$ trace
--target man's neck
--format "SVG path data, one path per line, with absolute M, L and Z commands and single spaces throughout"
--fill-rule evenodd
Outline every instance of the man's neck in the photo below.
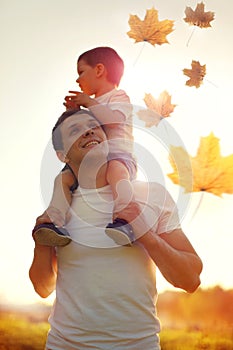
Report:
M 102 166 L 95 169 L 93 166 L 83 168 L 79 171 L 77 167 L 71 164 L 70 165 L 71 167 L 78 180 L 79 186 L 83 188 L 100 188 L 105 186 L 108 184 L 106 178 L 107 168 L 107 164 L 102 165 Z

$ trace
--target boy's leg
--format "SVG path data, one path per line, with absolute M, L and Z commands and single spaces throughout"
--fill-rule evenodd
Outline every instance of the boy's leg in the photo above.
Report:
M 43 223 L 36 226 L 35 227 L 32 232 L 33 237 L 35 241 L 39 244 L 49 246 L 64 246 L 70 243 L 71 239 L 67 230 L 63 227 L 57 227 L 52 223 Z
M 107 180 L 111 187 L 113 196 L 114 204 L 114 214 L 124 209 L 133 198 L 133 188 L 131 183 L 129 174 L 128 170 L 124 164 L 120 161 L 116 160 L 111 160 L 108 165 Z M 108 224 L 106 228 L 106 234 L 114 240 L 117 244 L 122 245 L 131 245 L 135 239 L 133 231 L 131 225 L 127 221 L 117 217 L 113 222 Z
M 64 246 L 70 243 L 71 239 L 68 232 L 64 227 L 66 215 L 67 211 L 71 204 L 72 197 L 70 189 L 74 182 L 74 175 L 69 169 L 65 168 L 65 170 L 58 175 L 55 180 L 52 198 L 50 205 L 47 211 L 50 223 L 44 222 L 38 225 L 34 228 L 32 233 L 34 240 L 38 243 L 42 245 L 53 246 Z

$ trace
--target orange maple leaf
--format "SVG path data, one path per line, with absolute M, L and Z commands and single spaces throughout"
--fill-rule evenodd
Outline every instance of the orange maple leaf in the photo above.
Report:
M 202 84 L 204 77 L 206 73 L 206 65 L 201 66 L 199 62 L 200 61 L 196 61 L 192 60 L 191 67 L 193 68 L 189 69 L 183 69 L 184 76 L 185 75 L 187 75 L 190 79 L 186 81 L 186 85 L 192 87 L 190 86 L 195 86 L 197 89 Z
M 225 157 L 221 156 L 220 151 L 219 140 L 212 132 L 208 137 L 201 137 L 199 146 L 196 157 L 192 157 L 181 147 L 171 147 L 170 158 L 170 162 L 174 171 L 173 173 L 168 174 L 168 176 L 174 183 L 184 187 L 185 192 L 196 192 L 205 191 L 221 197 L 222 193 L 233 194 L 233 154 Z
M 203 28 L 211 27 L 210 21 L 214 20 L 215 13 L 210 11 L 206 12 L 205 13 L 204 8 L 205 6 L 203 2 L 200 3 L 198 3 L 194 11 L 193 11 L 191 7 L 186 7 L 185 11 L 186 17 L 185 19 L 184 17 L 184 21 L 191 25 L 193 25 Z
M 144 110 L 139 110 L 137 113 L 138 117 L 145 122 L 145 127 L 149 128 L 153 126 L 157 126 L 162 119 L 163 119 L 162 116 L 153 110 L 149 109 L 142 109 Z
M 168 42 L 166 36 L 174 30 L 173 27 L 174 20 L 168 20 L 158 21 L 158 11 L 152 7 L 151 9 L 147 10 L 145 15 L 144 20 L 140 20 L 140 18 L 136 15 L 131 15 L 128 22 L 130 26 L 131 30 L 126 33 L 131 38 L 135 39 L 135 43 L 140 42 L 144 42 L 142 41 L 148 42 L 152 45 L 161 45 Z
M 164 117 L 169 117 L 170 115 L 174 110 L 174 109 L 176 106 L 175 104 L 171 104 L 171 97 L 166 90 L 159 95 L 158 99 L 156 99 L 150 94 L 145 94 L 145 96 L 144 101 L 147 107 L 153 110 L 159 114 Z
M 163 91 L 156 100 L 151 94 L 145 94 L 144 101 L 148 109 L 138 111 L 137 114 L 139 118 L 140 119 L 145 121 L 145 126 L 148 127 L 152 127 L 153 125 L 157 126 L 161 119 L 164 118 L 169 117 L 171 112 L 173 112 L 176 105 L 175 104 L 171 104 L 171 97 L 168 93 L 167 91 Z

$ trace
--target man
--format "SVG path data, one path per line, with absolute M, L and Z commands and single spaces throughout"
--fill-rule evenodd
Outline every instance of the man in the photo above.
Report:
M 105 227 L 111 217 L 113 205 L 110 187 L 106 180 L 108 145 L 104 131 L 91 113 L 85 110 L 75 112 L 65 112 L 60 119 L 53 134 L 53 140 L 59 159 L 68 164 L 78 179 L 79 186 L 73 195 L 69 221 L 66 227 L 70 234 L 72 240 L 69 245 L 56 248 L 35 244 L 34 257 L 29 274 L 36 292 L 42 297 L 47 298 L 56 288 L 56 300 L 49 320 L 51 327 L 47 340 L 46 349 L 50 350 L 93 349 L 156 350 L 160 349 L 159 340 L 160 324 L 156 314 L 156 303 L 157 295 L 156 286 L 155 265 L 159 268 L 164 277 L 173 285 L 193 293 L 199 285 L 202 262 L 180 227 L 176 206 L 168 193 L 162 186 L 135 181 L 134 188 L 136 202 L 132 202 L 115 215 L 130 222 L 137 237 L 132 246 L 119 246 L 105 234 Z M 52 221 L 45 213 L 37 219 L 37 224 Z M 55 211 L 52 219 L 55 223 L 59 218 L 59 213 Z

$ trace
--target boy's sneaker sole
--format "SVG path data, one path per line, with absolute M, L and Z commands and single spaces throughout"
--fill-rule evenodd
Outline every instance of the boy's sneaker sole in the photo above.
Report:
M 131 226 L 124 220 L 120 219 L 116 219 L 113 223 L 109 223 L 105 229 L 105 233 L 114 241 L 119 245 L 123 245 L 132 246 L 132 244 L 135 240 L 134 234 Z
M 36 226 L 33 230 L 32 235 L 36 243 L 43 245 L 50 246 L 65 246 L 71 242 L 71 239 L 67 231 L 63 228 L 59 228 L 59 229 L 53 224 L 43 224 Z
M 107 228 L 106 227 L 105 232 L 116 244 L 124 246 L 123 245 L 133 246 L 132 245 L 132 243 L 128 236 L 124 233 L 117 229 L 111 228 Z

